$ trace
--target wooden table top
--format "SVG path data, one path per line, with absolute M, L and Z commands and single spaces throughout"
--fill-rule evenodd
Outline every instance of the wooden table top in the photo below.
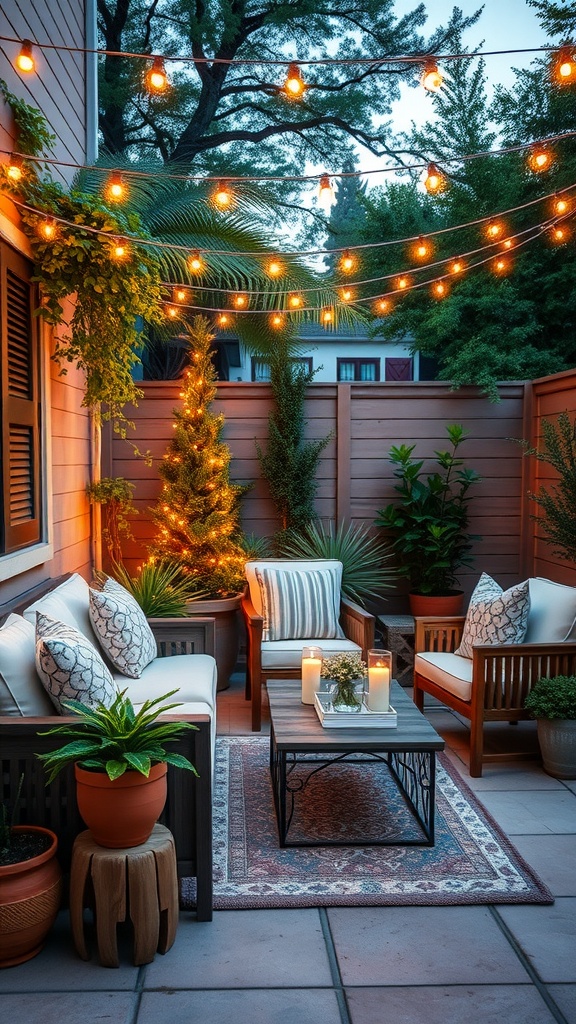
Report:
M 391 683 L 391 704 L 397 712 L 399 722 L 395 728 L 323 728 L 313 705 L 302 704 L 300 697 L 300 688 L 294 680 L 267 680 L 267 685 L 271 717 L 277 749 L 302 752 L 345 751 L 431 751 L 444 749 L 444 742 L 424 716 L 420 713 L 409 696 L 395 680 Z

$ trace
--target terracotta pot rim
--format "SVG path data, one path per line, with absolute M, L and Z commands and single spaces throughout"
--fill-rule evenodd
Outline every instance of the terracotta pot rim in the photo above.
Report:
M 46 835 L 51 838 L 51 843 L 49 847 L 41 853 L 34 857 L 23 860 L 7 865 L 0 865 L 0 876 L 5 877 L 33 869 L 53 858 L 56 854 L 58 847 L 58 836 L 54 831 L 43 826 L 29 825 L 21 825 L 13 826 L 13 832 L 22 833 L 26 832 Z
M 85 785 L 95 788 L 127 788 L 144 784 L 162 777 L 167 773 L 167 762 L 157 762 L 151 766 L 150 772 L 147 777 L 134 769 L 129 769 L 121 776 L 114 780 L 110 780 L 106 772 L 83 768 L 78 764 L 74 764 L 75 777 Z
M 231 611 L 239 609 L 242 596 L 242 591 L 237 594 L 228 597 L 216 598 L 210 598 L 194 600 L 187 603 L 186 609 L 188 614 L 192 615 L 196 609 L 206 611 Z
M 417 597 L 432 598 L 437 598 L 454 597 L 463 595 L 464 591 L 460 589 L 452 589 L 437 593 L 427 593 L 425 594 L 415 590 L 410 591 L 409 594 L 412 594 Z

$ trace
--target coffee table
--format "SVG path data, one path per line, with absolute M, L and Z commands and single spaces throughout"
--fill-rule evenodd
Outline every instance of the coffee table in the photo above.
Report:
M 271 721 L 270 744 L 270 766 L 280 846 L 407 845 L 434 846 L 436 752 L 444 749 L 444 742 L 397 682 L 393 681 L 391 689 L 391 703 L 398 713 L 397 728 L 326 728 L 322 726 L 313 705 L 301 704 L 299 684 L 293 680 L 267 680 Z M 307 783 L 317 772 L 328 768 L 333 771 L 342 763 L 373 766 L 375 771 L 388 771 L 410 811 L 410 824 L 418 823 L 418 836 L 408 835 L 347 840 L 339 839 L 309 839 L 289 840 L 288 835 L 294 812 L 296 798 L 305 799 Z M 297 765 L 308 766 L 308 774 L 291 786 L 291 775 Z

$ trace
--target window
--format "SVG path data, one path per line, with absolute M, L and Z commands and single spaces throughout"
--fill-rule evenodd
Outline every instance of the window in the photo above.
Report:
M 385 359 L 385 377 L 386 381 L 413 381 L 413 359 L 410 357 L 390 357 Z
M 380 381 L 380 359 L 376 358 L 355 358 L 349 359 L 341 358 L 337 358 L 337 379 L 339 382 L 360 381 Z
M 2 428 L 0 444 L 1 478 L 0 555 L 11 553 L 40 542 L 42 500 L 41 485 L 39 342 L 39 323 L 32 313 L 37 304 L 36 288 L 30 283 L 31 267 L 27 260 L 8 245 L 0 241 L 0 288 L 1 310 L 0 336 L 1 346 L 0 379 L 0 398 L 2 410 Z
M 257 382 L 266 382 L 270 381 L 270 369 L 269 365 L 265 360 L 259 359 L 253 357 L 251 364 L 251 380 Z M 312 357 L 295 357 L 290 360 L 295 365 L 301 367 L 311 374 L 313 369 L 313 362 Z

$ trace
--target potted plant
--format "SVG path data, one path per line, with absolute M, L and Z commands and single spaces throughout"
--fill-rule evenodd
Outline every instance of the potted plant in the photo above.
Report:
M 94 709 L 74 700 L 63 701 L 64 706 L 78 717 L 78 721 L 53 727 L 40 735 L 61 735 L 69 740 L 62 747 L 38 756 L 48 773 L 48 783 L 68 764 L 74 764 L 77 787 L 78 808 L 94 839 L 102 846 L 116 848 L 137 846 L 147 840 L 165 804 L 167 792 L 167 765 L 197 772 L 190 761 L 182 755 L 167 751 L 165 745 L 176 741 L 184 730 L 197 728 L 190 722 L 160 722 L 157 717 L 181 705 L 162 703 L 178 691 L 173 690 L 157 698 L 145 701 L 137 713 L 125 691 L 120 692 L 109 707 L 100 704 Z
M 558 778 L 567 779 L 576 779 L 576 676 L 567 676 L 560 675 L 553 677 L 541 677 L 532 688 L 525 701 L 525 707 L 537 722 L 538 738 L 542 755 L 544 770 L 549 774 Z
M 470 553 L 474 537 L 467 532 L 469 513 L 470 487 L 480 479 L 475 470 L 465 468 L 457 452 L 466 435 L 461 425 L 453 424 L 446 427 L 451 450 L 435 451 L 437 469 L 431 473 L 424 471 L 425 460 L 411 458 L 415 445 L 392 446 L 388 457 L 396 467 L 394 474 L 399 482 L 395 487 L 400 499 L 378 511 L 377 525 L 388 531 L 399 562 L 399 572 L 409 580 L 411 614 L 456 614 L 461 610 L 462 594 L 456 588 L 458 570 L 473 563 Z M 440 602 L 429 602 L 431 597 L 444 599 Z
M 58 840 L 54 831 L 38 826 L 17 824 L 20 795 L 24 777 L 21 775 L 11 816 L 3 803 L 0 808 L 0 967 L 14 966 L 32 958 L 40 951 L 59 910 L 61 901 L 62 873 L 56 857 Z
M 360 712 L 361 708 L 362 696 L 357 694 L 357 686 L 359 681 L 363 683 L 367 669 L 366 664 L 357 653 L 343 653 L 325 657 L 322 662 L 321 677 L 331 683 L 331 690 L 332 706 L 334 710 L 348 713 Z

